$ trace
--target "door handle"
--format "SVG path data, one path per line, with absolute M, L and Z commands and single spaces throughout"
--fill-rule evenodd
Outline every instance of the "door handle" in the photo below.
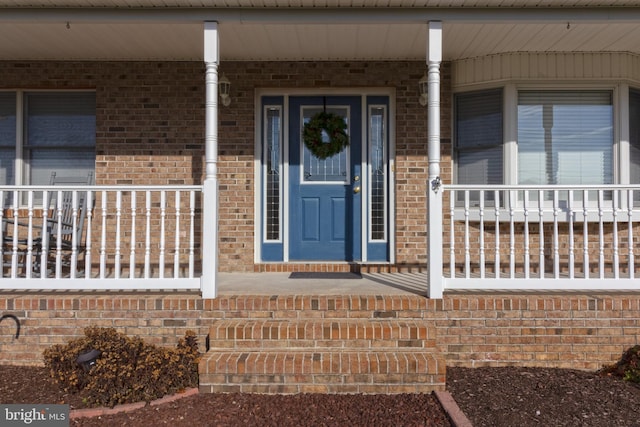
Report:
M 359 193 L 361 189 L 360 186 L 356 186 L 353 190 L 353 191 L 355 194 Z

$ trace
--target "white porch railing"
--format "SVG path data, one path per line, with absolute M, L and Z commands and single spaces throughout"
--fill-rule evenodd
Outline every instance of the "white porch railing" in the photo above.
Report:
M 0 212 L 2 223 L 0 230 L 2 269 L 0 289 L 102 289 L 115 290 L 138 289 L 201 289 L 202 186 L 95 186 L 81 187 L 59 186 L 0 186 L 0 198 L 4 207 Z M 69 206 L 60 201 L 66 197 L 69 201 Z
M 430 286 L 442 286 L 442 290 L 509 290 L 514 291 L 547 290 L 561 291 L 566 290 L 640 290 L 640 264 L 635 247 L 640 237 L 640 185 L 582 186 L 495 186 L 445 185 L 443 197 L 443 248 L 429 248 L 429 250 L 443 250 L 443 283 L 431 283 Z

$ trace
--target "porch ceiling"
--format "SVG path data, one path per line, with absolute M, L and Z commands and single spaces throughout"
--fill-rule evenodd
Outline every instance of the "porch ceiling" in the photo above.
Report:
M 28 10 L 16 7 L 25 0 L 0 0 L 0 59 L 29 60 L 203 60 L 203 20 L 217 20 L 220 24 L 220 48 L 222 60 L 258 61 L 275 60 L 424 60 L 426 56 L 427 20 L 438 19 L 443 21 L 444 60 L 453 60 L 506 52 L 622 51 L 640 54 L 640 1 L 581 1 L 578 8 L 539 7 L 527 9 L 521 6 L 557 6 L 567 2 L 562 0 L 531 1 L 483 0 L 481 5 L 504 6 L 498 10 L 479 6 L 477 1 L 413 1 L 414 7 L 382 7 L 370 8 L 338 7 L 344 0 L 296 0 L 296 8 L 286 6 L 295 4 L 292 0 L 104 0 L 97 2 L 101 8 L 77 8 L 87 0 L 34 0 Z M 376 5 L 378 0 L 360 0 L 363 6 Z M 238 8 L 252 3 L 253 8 Z M 204 7 L 223 4 L 220 8 Z M 602 6 L 616 6 L 605 10 Z

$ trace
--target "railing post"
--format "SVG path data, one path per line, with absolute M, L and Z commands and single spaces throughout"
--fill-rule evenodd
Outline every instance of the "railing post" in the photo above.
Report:
M 204 50 L 206 95 L 205 108 L 205 178 L 203 188 L 202 267 L 201 288 L 202 298 L 215 298 L 217 294 L 216 281 L 218 266 L 218 193 L 217 166 L 218 136 L 218 83 L 219 43 L 217 22 L 204 22 Z
M 429 298 L 439 299 L 443 297 L 443 269 L 442 264 L 443 258 L 442 253 L 443 249 L 442 228 L 443 220 L 442 207 L 442 193 L 440 173 L 440 64 L 442 60 L 442 23 L 438 21 L 431 21 L 428 25 L 428 130 L 428 153 L 427 214 L 427 242 L 428 292 Z

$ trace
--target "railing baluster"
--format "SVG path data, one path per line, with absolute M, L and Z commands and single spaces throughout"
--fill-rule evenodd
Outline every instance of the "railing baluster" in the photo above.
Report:
M 633 279 L 635 276 L 634 244 L 633 229 L 633 219 L 634 191 L 632 190 L 628 190 L 627 201 L 628 228 L 628 260 L 629 278 Z
M 588 191 L 583 189 L 583 252 L 584 274 L 585 279 L 589 277 L 590 261 L 589 257 L 588 230 L 588 213 L 589 215 L 588 206 Z
M 192 189 L 190 192 L 190 222 L 189 245 L 189 278 L 193 278 L 195 275 L 195 209 L 195 193 Z
M 116 191 L 116 226 L 115 249 L 115 269 L 114 274 L 116 279 L 120 278 L 121 270 L 121 221 L 122 199 L 122 191 Z
M 106 190 L 102 190 L 102 219 L 101 224 L 102 228 L 101 232 L 100 255 L 100 268 L 99 277 L 103 280 L 106 276 L 106 264 L 107 254 L 106 250 L 107 244 L 106 240 L 107 232 L 107 224 L 108 202 L 108 194 Z
M 161 220 L 160 229 L 160 237 L 159 260 L 159 277 L 164 279 L 164 271 L 165 259 L 164 261 L 165 253 L 165 228 L 166 206 L 166 193 L 163 189 L 160 193 L 161 197 L 160 208 L 160 222 Z
M 11 268 L 11 278 L 16 278 L 18 269 L 18 244 L 19 222 L 19 212 L 18 191 L 16 190 L 13 195 L 13 232 L 12 245 Z
M 180 207 L 181 199 L 181 194 L 179 190 L 175 190 L 175 236 L 174 267 L 174 278 L 178 278 L 179 276 L 180 260 L 179 262 L 180 248 L 180 219 L 181 211 Z
M 602 280 L 605 276 L 604 253 L 604 233 L 603 212 L 604 208 L 603 197 L 603 193 L 602 189 L 597 191 L 598 199 L 597 203 L 598 209 L 599 238 L 599 256 L 598 260 L 599 276 Z
M 469 223 L 469 191 L 465 191 L 464 196 L 464 215 L 465 219 L 464 224 L 464 261 L 465 277 L 470 279 L 470 256 Z
M 86 227 L 85 252 L 85 260 L 84 277 L 89 278 L 91 274 L 91 267 L 92 245 L 92 227 L 93 223 L 94 197 L 92 190 L 87 190 L 85 195 L 86 199 L 86 220 L 87 224 Z
M 69 267 L 70 271 L 70 276 L 72 279 L 76 278 L 77 265 L 78 253 L 78 234 L 77 230 L 78 216 L 78 193 L 75 189 L 72 193 L 72 218 L 71 241 L 71 262 Z
M 530 276 L 530 253 L 529 220 L 529 190 L 524 190 L 523 195 L 524 222 L 524 277 L 528 279 Z
M 613 224 L 613 264 L 613 273 L 615 279 L 619 279 L 619 249 L 618 226 L 618 210 L 619 190 L 613 190 L 612 206 Z
M 457 197 L 457 193 L 456 190 L 452 190 L 450 194 L 450 257 L 450 277 L 455 278 L 456 271 L 455 268 L 455 263 L 456 259 L 455 252 L 455 201 Z
M 500 278 L 500 230 L 499 224 L 500 208 L 500 195 L 499 190 L 494 190 L 494 199 L 495 221 L 495 258 L 494 262 L 495 268 L 495 277 Z
M 515 276 L 515 205 L 516 201 L 515 200 L 514 191 L 508 191 L 509 205 L 509 230 L 510 234 L 509 241 L 509 277 L 513 279 Z
M 151 193 L 148 189 L 146 192 L 145 213 L 145 244 L 144 267 L 144 278 L 150 278 L 151 242 Z
M 27 194 L 27 242 L 25 259 L 23 260 L 24 272 L 26 278 L 32 278 L 33 259 L 32 261 L 33 251 L 33 218 L 34 214 L 33 199 L 33 191 L 29 190 Z
M 542 280 L 545 276 L 545 252 L 544 247 L 545 243 L 544 232 L 544 191 L 539 189 L 538 194 L 538 202 L 539 224 L 539 270 L 539 276 Z
M 573 209 L 574 201 L 574 191 L 569 189 L 568 195 L 569 223 L 568 227 L 569 231 L 569 278 L 573 279 L 575 276 L 575 247 L 574 224 L 574 215 L 575 213 Z
M 480 190 L 479 195 L 479 230 L 480 236 L 479 235 L 480 264 L 480 277 L 485 279 L 485 253 L 484 230 L 484 201 L 485 195 L 484 190 Z
M 554 273 L 554 278 L 559 278 L 560 273 L 559 254 L 558 217 L 559 213 L 559 209 L 558 190 L 553 190 L 553 251 Z
M 56 237 L 55 260 L 55 275 L 56 279 L 60 279 L 62 275 L 62 212 L 63 192 L 60 190 L 58 190 L 56 200 Z
M 137 194 L 135 190 L 130 193 L 131 200 L 130 205 L 131 213 L 130 211 L 131 219 L 131 228 L 130 249 L 129 272 L 129 278 L 132 279 L 136 277 L 135 273 L 136 267 L 135 263 L 136 255 L 135 247 L 136 243 L 136 226 L 137 204 Z

